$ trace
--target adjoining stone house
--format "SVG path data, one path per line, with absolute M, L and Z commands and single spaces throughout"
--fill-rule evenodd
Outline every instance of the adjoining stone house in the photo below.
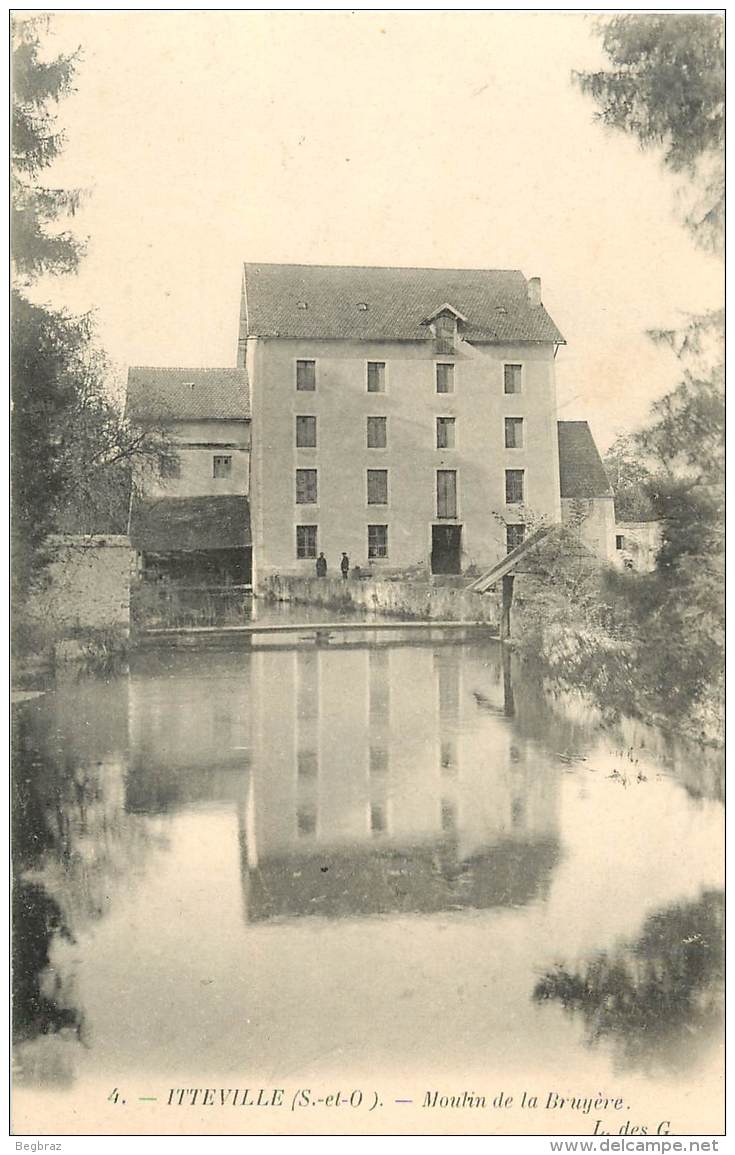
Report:
M 571 502 L 587 502 L 581 535 L 605 559 L 613 548 L 612 496 L 587 423 L 557 423 L 555 357 L 564 339 L 542 304 L 540 281 L 513 270 L 461 270 L 245 264 L 243 280 L 238 364 L 247 370 L 251 390 L 253 427 L 252 533 L 256 582 L 274 575 L 314 574 L 314 560 L 323 550 L 334 573 L 344 550 L 352 563 L 373 572 L 455 574 L 488 567 L 521 542 L 528 528 L 541 521 L 557 523 L 570 515 Z M 560 487 L 560 445 L 565 460 L 564 483 Z
M 163 456 L 159 475 L 139 474 L 135 479 L 130 511 L 129 536 L 142 572 L 191 583 L 247 585 L 251 582 L 250 495 L 250 409 L 247 374 L 238 368 L 167 368 L 131 367 L 128 374 L 127 415 L 136 426 L 164 427 L 172 453 Z
M 615 525 L 615 549 L 612 559 L 613 563 L 617 568 L 633 570 L 644 573 L 652 572 L 655 568 L 658 553 L 661 548 L 663 536 L 663 525 L 661 521 L 652 520 L 643 522 L 621 521 Z

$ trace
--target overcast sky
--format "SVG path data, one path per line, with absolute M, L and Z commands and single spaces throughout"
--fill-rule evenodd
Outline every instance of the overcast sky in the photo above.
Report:
M 129 364 L 233 365 L 236 347 L 242 261 L 515 268 L 541 277 L 544 303 L 568 341 L 556 360 L 561 418 L 588 418 L 602 447 L 644 418 L 649 402 L 675 383 L 676 364 L 643 336 L 646 329 L 722 303 L 722 270 L 718 261 L 697 251 L 676 218 L 673 180 L 631 140 L 594 122 L 594 105 L 572 86 L 569 72 L 602 63 L 591 18 L 572 13 L 416 13 L 57 12 L 53 46 L 83 45 L 76 92 L 59 107 L 68 142 L 56 179 L 89 189 L 89 199 L 73 228 L 90 238 L 88 255 L 77 278 L 43 288 L 47 297 L 76 309 L 97 307 L 101 342 L 124 372 Z

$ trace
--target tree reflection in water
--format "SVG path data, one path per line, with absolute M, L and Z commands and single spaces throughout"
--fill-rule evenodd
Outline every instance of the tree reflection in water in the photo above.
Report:
M 619 1066 L 648 1069 L 658 1066 L 684 1069 L 709 1041 L 722 1016 L 724 976 L 723 922 L 724 918 L 724 894 L 720 891 L 707 891 L 695 902 L 674 905 L 649 916 L 638 939 L 608 952 L 599 952 L 576 973 L 559 964 L 536 984 L 533 994 L 535 1001 L 557 1000 L 568 1013 L 581 1015 L 590 1046 L 609 1039 Z
M 12 974 L 14 1055 L 17 1081 L 69 1083 L 74 1079 L 74 1049 L 69 1042 L 86 1042 L 85 1016 L 77 1001 L 75 964 L 64 946 L 76 943 L 79 932 L 107 913 L 117 889 L 127 884 L 132 870 L 141 866 L 152 842 L 145 821 L 125 813 L 124 751 L 127 739 L 126 699 L 112 686 L 90 682 L 60 690 L 47 698 L 20 704 L 13 709 L 12 842 L 13 890 Z

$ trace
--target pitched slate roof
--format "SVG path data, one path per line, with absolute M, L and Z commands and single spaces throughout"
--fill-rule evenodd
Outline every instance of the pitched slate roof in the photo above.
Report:
M 565 342 L 563 337 L 541 304 L 529 303 L 526 278 L 517 270 L 430 269 L 266 264 L 245 263 L 244 270 L 240 336 L 276 336 L 302 338 L 400 340 L 432 340 L 432 334 L 427 321 L 445 302 L 468 320 L 459 331 L 469 341 L 502 343 L 507 342 Z
M 249 501 L 243 496 L 213 496 L 190 498 L 144 498 L 135 495 L 131 507 L 129 535 L 133 549 L 160 553 L 172 551 L 188 552 L 202 550 L 242 548 L 251 545 Z
M 250 403 L 247 373 L 244 369 L 230 368 L 192 368 L 131 366 L 128 372 L 126 412 L 132 420 L 149 420 L 246 419 L 250 417 Z
M 612 490 L 587 421 L 559 421 L 558 426 L 558 437 L 561 498 L 586 499 L 595 497 L 612 496 Z

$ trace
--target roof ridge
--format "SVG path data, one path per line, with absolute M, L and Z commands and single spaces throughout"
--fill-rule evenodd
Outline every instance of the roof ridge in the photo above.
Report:
M 128 366 L 128 371 L 133 369 L 160 370 L 184 372 L 234 372 L 245 373 L 248 371 L 244 367 L 232 366 L 188 366 L 156 365 L 146 365 L 138 364 Z
M 243 261 L 243 268 L 256 267 L 285 268 L 332 269 L 366 270 L 385 271 L 408 271 L 452 273 L 490 272 L 495 273 L 518 273 L 525 277 L 521 269 L 495 266 L 432 266 L 410 265 L 364 265 L 342 264 L 318 264 L 305 262 Z

